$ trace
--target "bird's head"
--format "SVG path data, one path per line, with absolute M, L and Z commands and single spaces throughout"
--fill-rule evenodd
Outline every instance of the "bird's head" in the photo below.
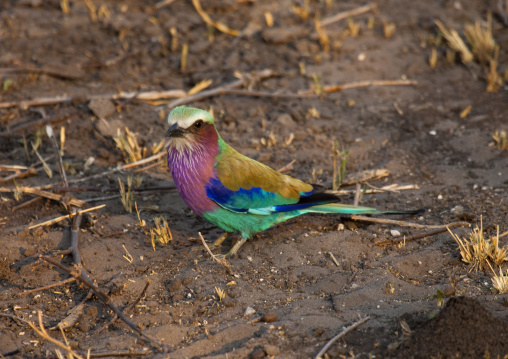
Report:
M 180 106 L 173 109 L 168 116 L 168 122 L 169 128 L 165 135 L 167 144 L 171 148 L 175 149 L 179 151 L 184 148 L 193 148 L 195 144 L 199 143 L 213 135 L 215 138 L 216 130 L 214 124 L 214 118 L 209 112 L 200 109 L 184 106 Z

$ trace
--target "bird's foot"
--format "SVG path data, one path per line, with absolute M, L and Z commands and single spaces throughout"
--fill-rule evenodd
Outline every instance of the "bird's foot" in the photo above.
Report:
M 235 244 L 228 253 L 227 256 L 232 258 L 236 256 L 238 251 L 243 244 L 247 241 L 247 238 L 241 238 L 240 240 L 235 243 Z
M 226 232 L 223 234 L 210 245 L 211 250 L 212 249 L 216 249 L 221 247 L 223 242 L 225 241 L 228 235 L 228 232 Z

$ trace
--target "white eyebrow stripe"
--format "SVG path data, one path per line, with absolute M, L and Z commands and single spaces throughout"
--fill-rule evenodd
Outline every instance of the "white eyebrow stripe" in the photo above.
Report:
M 204 120 L 203 115 L 202 113 L 198 112 L 196 112 L 191 116 L 183 118 L 173 119 L 174 118 L 168 119 L 168 123 L 170 127 L 171 126 L 176 123 L 178 124 L 178 127 L 185 129 L 189 128 L 195 122 L 200 119 Z

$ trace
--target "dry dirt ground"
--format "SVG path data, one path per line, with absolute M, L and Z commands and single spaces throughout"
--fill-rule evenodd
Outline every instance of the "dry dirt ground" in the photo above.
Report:
M 324 52 L 314 25 L 315 15 L 325 18 L 366 4 L 360 1 L 310 1 L 308 19 L 298 16 L 295 6 L 305 10 L 305 1 L 202 1 L 201 6 L 213 19 L 243 32 L 236 37 L 207 26 L 190 1 L 179 0 L 155 10 L 156 1 L 90 1 L 99 17 L 94 22 L 85 1 L 72 0 L 65 16 L 58 0 L 3 0 L 0 4 L 0 65 L 2 73 L 1 103 L 70 95 L 71 99 L 57 104 L 0 108 L 0 164 L 29 166 L 38 162 L 30 143 L 40 141 L 39 151 L 54 173 L 51 180 L 39 164 L 31 177 L 1 182 L 2 189 L 18 186 L 62 185 L 53 146 L 40 122 L 19 128 L 19 124 L 53 118 L 52 126 L 59 140 L 61 127 L 65 127 L 64 163 L 70 180 L 92 176 L 125 163 L 125 158 L 114 142 L 117 128 L 128 127 L 148 150 L 165 136 L 169 100 L 124 100 L 90 101 L 90 96 L 142 91 L 188 90 L 203 80 L 212 80 L 211 89 L 237 80 L 235 72 L 246 74 L 270 68 L 277 76 L 247 83 L 251 91 L 290 93 L 358 81 L 411 79 L 418 83 L 404 86 L 378 86 L 348 89 L 313 98 L 256 97 L 227 94 L 188 103 L 199 108 L 213 109 L 222 137 L 238 150 L 277 169 L 295 160 L 290 175 L 332 186 L 332 142 L 336 140 L 351 151 L 347 164 L 348 173 L 385 168 L 390 176 L 369 183 L 378 187 L 391 184 L 418 185 L 418 189 L 390 193 L 364 194 L 360 204 L 385 209 L 426 209 L 425 214 L 394 218 L 433 226 L 463 220 L 477 226 L 481 217 L 487 235 L 508 230 L 508 153 L 491 145 L 495 130 L 508 130 L 508 87 L 502 85 L 497 93 L 487 93 L 485 75 L 479 64 L 446 63 L 446 45 L 437 45 L 437 66 L 431 69 L 428 60 L 438 32 L 435 19 L 462 33 L 465 23 L 486 22 L 488 12 L 493 13 L 493 34 L 500 47 L 498 72 L 507 70 L 508 31 L 499 16 L 498 1 L 446 0 L 417 1 L 379 0 L 378 9 L 352 18 L 361 27 L 357 37 L 343 35 L 350 26 L 346 19 L 326 27 L 331 49 Z M 497 358 L 508 354 L 507 298 L 493 290 L 490 271 L 474 272 L 461 262 L 457 245 L 447 232 L 398 245 L 381 247 L 374 242 L 392 238 L 392 229 L 408 236 L 429 231 L 322 215 L 298 217 L 260 234 L 243 245 L 238 258 L 228 260 L 232 272 L 212 261 L 197 238 L 200 231 L 210 242 L 223 233 L 189 211 L 175 190 L 136 191 L 134 197 L 149 228 L 155 216 L 165 217 L 174 237 L 170 243 L 152 248 L 150 239 L 137 224 L 137 214 L 126 212 L 119 198 L 97 200 L 119 193 L 82 191 L 66 193 L 87 202 L 85 207 L 107 204 L 86 217 L 79 233 L 79 246 L 84 268 L 120 309 L 133 303 L 150 280 L 146 294 L 128 315 L 147 334 L 163 342 L 171 351 L 163 353 L 119 320 L 98 334 L 97 330 L 113 317 L 109 308 L 95 296 L 86 301 L 76 326 L 66 330 L 66 338 L 77 353 L 108 356 L 119 354 L 160 358 L 312 358 L 334 336 L 363 316 L 371 319 L 333 344 L 326 353 L 330 358 L 375 357 Z M 22 292 L 69 278 L 65 271 L 38 261 L 40 256 L 70 247 L 70 220 L 30 230 L 28 226 L 69 213 L 60 202 L 44 199 L 13 209 L 36 196 L 25 193 L 17 200 L 12 192 L 2 192 L 0 208 L 0 312 L 35 321 L 40 310 L 46 327 L 57 325 L 89 292 L 76 282 L 21 296 Z M 55 346 L 21 322 L 0 316 L 0 354 L 6 357 L 57 357 Z M 141 188 L 173 185 L 163 158 L 158 166 L 133 168 L 69 185 L 73 187 L 116 187 L 130 175 L 142 176 Z M 392 37 L 384 37 L 383 22 L 397 26 Z M 237 238 L 230 236 L 221 248 L 224 254 Z M 447 294 L 444 306 L 438 307 L 437 291 Z M 186 67 L 182 71 L 182 48 L 188 44 Z M 72 265 L 70 256 L 54 256 L 65 265 Z M 273 14 L 273 27 L 266 26 L 266 12 Z M 453 231 L 466 237 L 471 229 L 459 228 Z M 51 336 L 63 342 L 60 331 L 49 331 Z M 215 288 L 225 291 L 225 298 L 220 302 Z M 345 195 L 342 202 L 352 203 L 354 195 Z M 2 179 L 14 172 L 1 171 Z

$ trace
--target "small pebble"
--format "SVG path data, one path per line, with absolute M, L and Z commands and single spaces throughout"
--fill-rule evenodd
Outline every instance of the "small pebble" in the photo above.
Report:
M 173 292 L 181 288 L 182 286 L 182 282 L 181 280 L 177 278 L 178 279 L 173 280 L 168 288 L 170 292 Z
M 264 350 L 268 356 L 275 356 L 279 354 L 280 352 L 279 348 L 273 345 L 270 345 L 268 344 L 264 346 Z
M 400 231 L 396 230 L 390 230 L 391 235 L 395 237 L 399 236 L 401 235 Z
M 254 359 L 262 358 L 266 357 L 266 355 L 265 351 L 261 348 L 256 348 L 250 353 L 249 358 Z
M 460 215 L 464 213 L 464 207 L 462 205 L 458 205 L 456 206 L 451 209 L 451 213 L 455 215 Z
M 244 313 L 246 316 L 250 316 L 256 313 L 255 309 L 249 306 L 250 307 L 247 307 Z
M 262 317 L 262 321 L 267 323 L 274 322 L 278 320 L 277 314 L 273 313 L 274 312 L 269 312 Z

